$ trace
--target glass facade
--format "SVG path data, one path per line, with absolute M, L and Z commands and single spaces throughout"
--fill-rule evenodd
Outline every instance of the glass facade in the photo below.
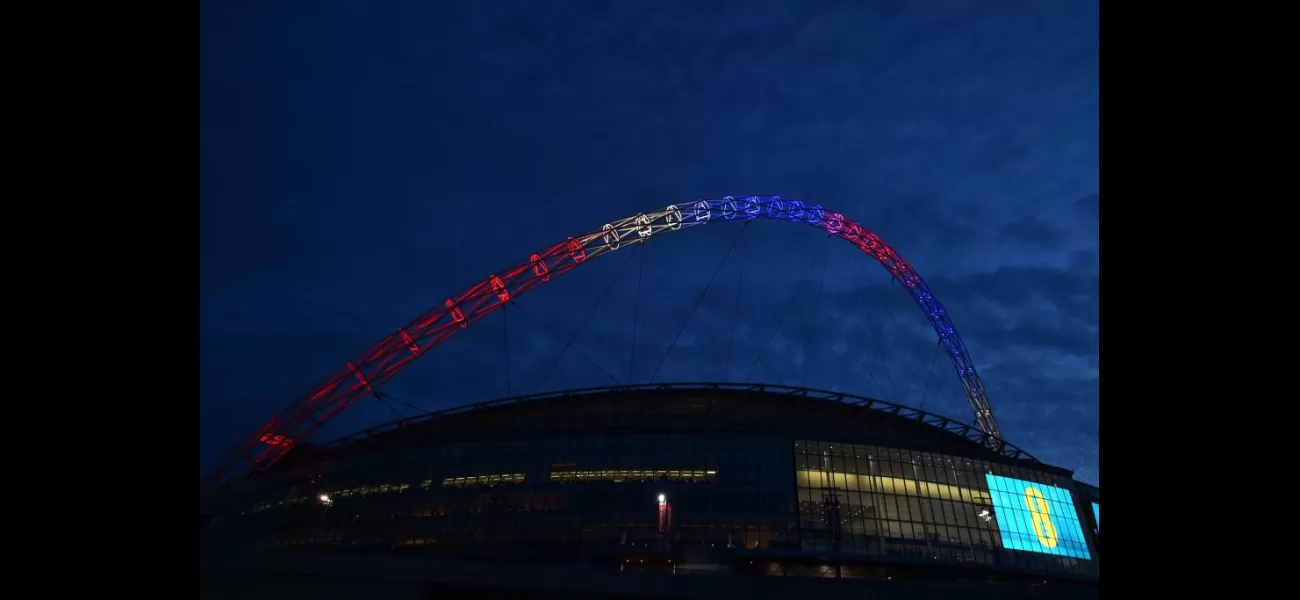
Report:
M 248 513 L 223 519 L 230 534 L 254 538 L 273 545 L 394 543 L 411 546 L 524 541 L 608 541 L 644 544 L 665 538 L 683 543 L 758 548 L 796 539 L 789 447 L 769 438 L 743 435 L 708 436 L 684 434 L 623 434 L 455 443 L 350 459 L 316 474 L 287 473 L 249 493 L 258 498 Z M 658 498 L 662 493 L 675 515 L 670 531 L 661 531 Z M 294 478 L 310 478 L 311 485 L 289 485 Z
M 659 556 L 673 563 L 747 561 L 766 574 L 785 574 L 792 563 L 819 573 L 838 565 L 902 565 L 1048 574 L 1088 579 L 1097 577 L 1095 487 L 1083 492 L 1066 471 L 1024 459 L 1001 456 L 939 427 L 820 400 L 742 396 L 718 399 L 692 395 L 676 402 L 649 397 L 605 403 L 576 398 L 565 410 L 528 404 L 430 422 L 431 431 L 412 430 L 308 455 L 242 482 L 203 532 L 208 543 L 302 549 L 447 552 L 521 556 Z
M 800 440 L 795 445 L 802 549 L 839 555 L 898 557 L 954 563 L 973 563 L 1088 575 L 1096 572 L 1080 528 L 1077 507 L 1072 501 L 1051 500 L 1056 512 L 1049 526 L 1072 533 L 1072 552 L 1046 552 L 1032 548 L 1020 532 L 1028 510 L 1013 502 L 995 502 L 995 495 L 1008 495 L 1004 487 L 990 488 L 989 481 L 1006 478 L 1039 484 L 1038 488 L 1060 489 L 1071 486 L 1071 480 L 1032 469 L 956 456 L 867 445 Z

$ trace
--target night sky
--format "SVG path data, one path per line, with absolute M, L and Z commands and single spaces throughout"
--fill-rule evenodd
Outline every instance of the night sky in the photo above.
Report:
M 912 263 L 947 307 L 980 371 L 1007 440 L 1098 484 L 1098 5 L 1082 0 L 858 1 L 272 1 L 202 2 L 200 25 L 200 468 L 344 361 L 427 309 L 529 254 L 618 218 L 699 198 L 736 194 L 773 194 L 834 208 L 879 234 Z M 921 309 L 875 260 L 809 226 L 761 221 L 720 223 L 665 236 L 592 262 L 519 299 L 520 308 L 492 315 L 424 357 L 382 388 L 394 400 L 363 399 L 315 436 L 319 442 L 424 410 L 542 390 L 650 381 L 758 381 L 838 390 L 894 401 L 971 422 L 960 385 Z

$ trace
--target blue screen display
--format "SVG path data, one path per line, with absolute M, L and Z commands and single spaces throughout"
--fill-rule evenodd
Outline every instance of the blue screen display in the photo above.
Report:
M 1096 526 L 1096 531 L 1099 531 L 1099 504 L 1095 502 L 1091 504 L 1094 515 L 1094 523 Z
M 1067 490 L 1053 486 L 988 474 L 986 477 L 1003 546 L 1008 549 L 1087 559 L 1091 558 L 1071 493 Z

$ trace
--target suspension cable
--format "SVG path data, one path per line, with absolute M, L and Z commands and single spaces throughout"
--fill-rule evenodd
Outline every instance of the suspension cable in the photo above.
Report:
M 629 376 L 627 380 L 630 383 L 634 381 L 634 375 L 635 353 L 637 338 L 637 333 L 639 322 L 639 307 L 640 303 L 645 259 L 644 253 L 642 253 L 639 262 L 638 275 L 633 322 L 632 339 L 629 362 Z
M 639 244 L 628 255 L 614 276 L 588 312 L 577 329 L 566 343 L 566 349 L 577 349 L 572 345 L 591 317 L 606 297 L 633 256 L 637 254 L 643 244 Z M 534 393 L 538 392 L 559 364 L 565 351 L 562 351 L 556 358 L 544 377 L 539 383 Z M 619 380 L 602 367 L 600 368 L 617 383 L 622 384 Z
M 405 419 L 407 416 L 402 414 L 398 411 L 384 399 L 384 397 L 380 392 L 376 391 L 373 395 L 377 400 L 392 412 L 400 419 Z
M 623 384 L 620 380 L 601 365 L 597 363 L 574 345 L 566 344 L 565 351 L 571 350 L 593 366 L 600 370 L 608 377 L 617 384 Z M 558 341 L 560 340 L 559 336 L 549 331 L 545 331 L 545 322 L 524 308 L 524 306 L 516 300 L 509 304 L 515 308 L 538 324 L 543 331 Z M 538 388 L 543 384 L 539 383 Z
M 880 336 L 876 336 L 872 327 L 872 319 L 878 307 L 876 304 L 867 304 L 866 326 L 875 342 L 875 349 L 872 358 L 872 363 L 873 367 L 878 363 L 880 352 L 881 351 Z M 867 353 L 863 352 L 858 365 L 858 371 L 866 364 Z M 869 386 L 874 377 L 874 368 L 867 373 L 869 374 L 864 386 Z M 863 269 L 864 275 L 870 275 L 864 268 Z M 865 294 L 862 300 L 865 305 Z M 864 281 L 870 280 L 864 277 Z
M 419 414 L 425 414 L 433 412 L 429 410 L 401 400 L 386 392 L 375 390 L 374 395 L 382 401 L 390 401 L 395 402 L 416 411 Z
M 872 358 L 873 368 L 868 371 L 868 377 L 863 386 L 869 388 L 871 382 L 874 378 L 876 367 L 882 351 L 883 325 L 880 336 L 872 334 L 875 344 L 875 348 Z M 880 305 L 873 303 L 867 303 L 864 296 L 862 303 L 866 310 L 866 326 L 871 332 L 874 315 Z M 858 370 L 865 366 L 867 359 L 867 354 L 863 353 L 858 364 Z M 950 409 L 954 403 L 950 394 L 943 394 Z M 931 369 L 932 374 L 937 358 L 937 348 L 943 343 L 939 341 L 936 347 L 936 354 L 932 360 Z M 931 379 L 927 379 L 927 385 L 923 394 L 922 406 L 924 405 L 925 397 L 928 393 L 928 389 L 931 383 Z M 865 276 L 869 276 L 868 266 L 859 262 Z M 887 379 L 891 389 L 894 389 L 891 375 L 886 371 Z M 862 393 L 869 393 L 867 389 Z M 961 414 L 960 410 L 955 414 Z
M 959 422 L 965 422 L 963 419 L 967 418 L 968 412 L 968 406 L 963 389 L 960 393 L 960 399 L 954 398 L 954 394 L 959 393 L 950 386 L 946 388 L 940 387 L 941 398 L 943 398 L 948 408 Z M 945 389 L 948 393 L 942 393 Z
M 746 262 L 742 258 L 740 277 L 734 300 L 732 325 L 731 330 L 726 358 L 724 379 L 729 380 L 730 376 L 730 365 L 738 322 L 738 314 L 739 302 L 745 278 Z M 744 239 L 744 248 L 742 251 L 748 258 L 749 244 L 749 239 L 747 234 Z
M 919 375 L 920 371 L 924 370 L 925 366 L 924 363 L 918 362 L 915 374 L 907 378 L 907 384 L 902 395 L 899 400 L 899 404 L 906 404 L 906 400 L 910 395 L 910 390 L 914 388 L 916 381 L 915 375 Z M 933 371 L 933 364 L 935 359 L 937 359 L 939 346 L 936 346 L 930 370 Z M 938 345 L 942 345 L 940 341 Z
M 919 407 L 922 411 L 928 394 L 928 390 L 932 381 L 935 364 L 939 354 L 939 350 L 942 346 L 942 340 L 937 340 L 929 372 L 927 376 L 926 384 Z
M 697 297 L 692 308 L 657 367 L 648 381 L 652 382 L 666 362 L 668 357 L 710 288 L 719 273 L 734 249 L 741 236 L 747 228 L 751 221 L 747 219 L 730 244 L 726 253 L 704 288 Z
M 804 358 L 805 360 L 804 367 L 799 370 L 799 387 L 803 387 L 809 367 L 810 360 L 817 347 L 815 340 L 816 330 L 818 322 L 817 318 L 820 314 L 820 309 L 824 296 L 825 278 L 829 261 L 830 248 L 829 243 L 825 252 L 824 252 L 819 286 L 817 294 L 817 298 L 812 313 L 814 317 L 812 334 L 814 338 L 814 343 L 810 345 L 809 351 Z
M 505 363 L 504 367 L 507 392 L 505 397 L 511 397 L 511 386 L 510 351 L 508 331 L 509 331 L 508 322 L 508 310 L 502 310 L 503 336 L 503 343 L 505 358 Z
M 756 349 L 757 356 L 754 362 L 749 369 L 747 369 L 743 377 L 748 377 L 762 362 L 764 352 L 783 330 L 787 318 L 793 311 L 795 304 L 799 298 L 799 291 L 802 287 L 800 286 L 790 299 L 789 303 L 781 313 L 781 317 L 776 328 L 772 333 L 764 344 Z M 805 280 L 811 272 L 812 268 L 817 262 L 817 257 L 813 257 L 808 262 L 804 272 L 799 280 L 801 282 Z M 831 236 L 827 236 L 828 241 Z M 826 248 L 829 249 L 829 243 Z
M 885 368 L 884 373 L 890 390 L 891 400 L 894 401 L 900 401 L 896 386 L 892 378 L 892 368 Z M 893 331 L 890 336 L 889 344 L 892 351 L 893 342 L 898 338 L 898 331 Z M 897 283 L 897 279 L 891 279 L 889 285 L 893 285 Z M 884 332 L 882 323 L 882 339 Z M 898 296 L 890 296 L 891 299 Z

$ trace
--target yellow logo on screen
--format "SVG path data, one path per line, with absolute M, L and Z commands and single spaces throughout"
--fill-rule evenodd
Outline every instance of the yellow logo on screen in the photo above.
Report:
M 1026 507 L 1032 515 L 1031 522 L 1034 533 L 1040 543 L 1047 548 L 1055 548 L 1058 543 L 1058 535 L 1051 518 L 1049 505 L 1042 493 L 1037 488 L 1027 487 L 1024 492 L 1024 499 Z

